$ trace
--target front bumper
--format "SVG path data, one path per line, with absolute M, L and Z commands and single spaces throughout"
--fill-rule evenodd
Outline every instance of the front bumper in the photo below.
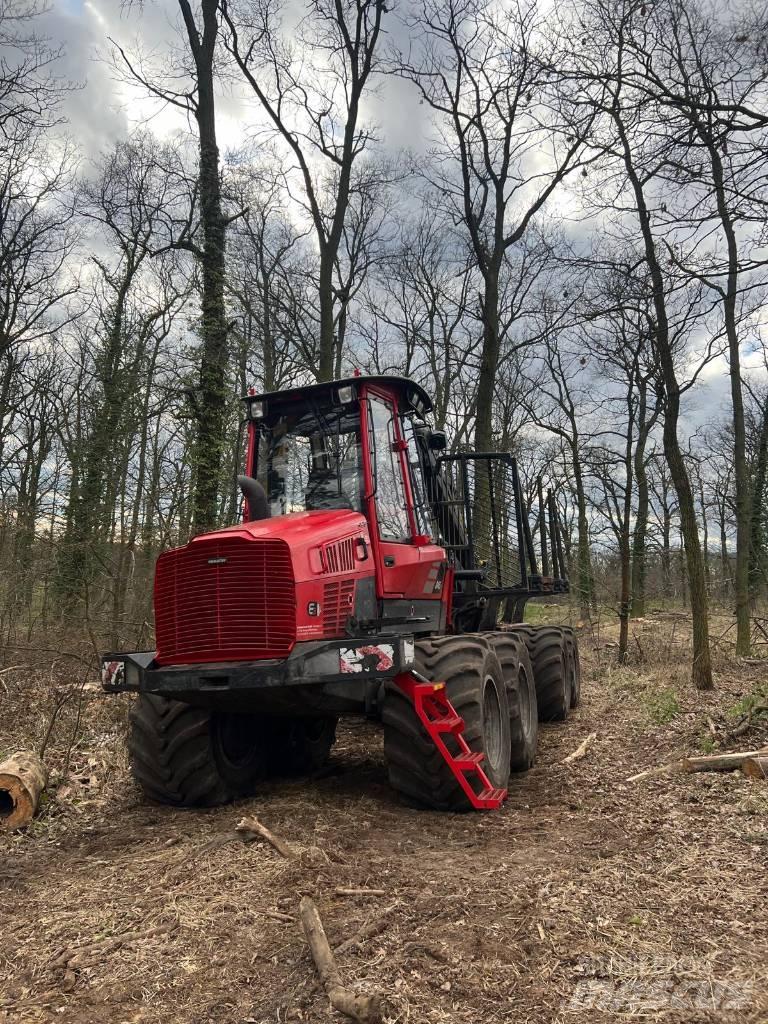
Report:
M 185 699 L 198 695 L 235 694 L 244 695 L 276 688 L 387 679 L 414 667 L 414 641 L 411 635 L 378 636 L 374 642 L 370 637 L 296 644 L 288 658 L 279 660 L 163 666 L 157 664 L 155 651 L 109 653 L 102 656 L 102 687 L 107 693 L 144 692 Z

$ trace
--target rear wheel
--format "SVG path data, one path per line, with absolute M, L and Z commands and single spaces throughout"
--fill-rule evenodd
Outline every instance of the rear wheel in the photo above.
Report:
M 524 771 L 532 767 L 535 761 L 538 732 L 537 702 L 533 671 L 524 638 L 512 632 L 499 632 L 489 634 L 501 666 L 506 686 L 510 719 L 510 766 L 512 771 Z
M 265 776 L 267 764 L 266 730 L 263 717 L 215 712 L 151 694 L 141 694 L 131 710 L 128 744 L 133 774 L 146 796 L 155 802 L 180 806 L 212 806 L 228 802 L 251 792 L 257 782 Z
M 335 716 L 313 717 L 297 717 L 288 718 L 274 718 L 273 723 L 273 730 L 270 743 L 275 771 L 290 774 L 303 774 L 317 770 L 326 762 L 336 738 L 336 728 L 338 720 Z
M 568 663 L 571 679 L 571 696 L 570 707 L 575 708 L 579 706 L 581 699 L 581 671 L 578 641 L 573 630 L 569 627 L 563 630 L 565 638 Z
M 475 634 L 431 638 L 416 644 L 416 670 L 428 680 L 445 682 L 447 696 L 465 724 L 463 736 L 471 750 L 485 755 L 482 767 L 493 787 L 506 788 L 510 769 L 510 731 L 509 708 L 503 673 L 496 654 L 487 640 Z M 384 731 L 384 747 L 391 785 L 401 793 L 435 809 L 461 811 L 471 810 L 471 804 L 449 767 L 421 723 L 411 702 L 394 683 L 386 683 L 382 716 Z M 450 744 L 449 733 L 445 743 Z
M 555 626 L 544 626 L 536 627 L 525 624 L 514 624 L 509 629 L 524 636 L 533 670 L 538 704 L 538 716 L 540 721 L 562 721 L 566 719 L 571 706 L 571 674 L 568 669 L 566 642 L 563 629 Z

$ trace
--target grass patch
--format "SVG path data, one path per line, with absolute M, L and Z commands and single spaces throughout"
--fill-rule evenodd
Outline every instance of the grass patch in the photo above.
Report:
M 681 709 L 675 688 L 668 687 L 659 691 L 646 691 L 641 697 L 652 722 L 659 725 L 667 724 L 680 713 Z
M 568 620 L 569 605 L 566 601 L 558 602 L 539 603 L 535 599 L 526 603 L 524 621 L 532 625 L 549 624 L 558 624 Z
M 704 755 L 714 754 L 716 749 L 713 736 L 708 732 L 706 733 L 702 733 L 699 738 L 699 748 Z
M 626 665 L 618 665 L 614 660 L 601 664 L 594 665 L 593 675 L 611 689 L 619 691 L 636 691 L 645 687 L 645 682 L 636 670 Z
M 727 715 L 732 718 L 740 718 L 746 716 L 757 706 L 763 704 L 768 704 L 768 683 L 759 683 L 752 692 L 744 696 L 726 711 Z

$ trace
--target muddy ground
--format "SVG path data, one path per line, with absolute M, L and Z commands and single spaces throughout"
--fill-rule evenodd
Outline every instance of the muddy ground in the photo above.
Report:
M 251 801 L 206 812 L 177 811 L 143 804 L 129 777 L 122 741 L 128 698 L 106 698 L 86 689 L 83 701 L 69 700 L 59 715 L 47 753 L 54 772 L 48 800 L 29 831 L 0 838 L 0 1023 L 125 1024 L 262 1024 L 287 1021 L 340 1022 L 320 987 L 296 919 L 300 894 L 314 895 L 333 946 L 353 936 L 364 923 L 381 919 L 378 932 L 338 957 L 344 980 L 361 990 L 383 992 L 389 1021 L 460 1023 L 641 1020 L 768 1022 L 768 785 L 733 774 L 671 775 L 627 783 L 629 775 L 689 753 L 765 745 L 768 731 L 762 718 L 735 740 L 731 733 L 767 676 L 762 666 L 735 661 L 723 643 L 717 653 L 718 691 L 697 695 L 687 682 L 685 626 L 677 616 L 658 615 L 634 626 L 633 665 L 616 668 L 611 629 L 583 632 L 583 705 L 566 724 L 543 727 L 537 768 L 514 779 L 503 811 L 481 815 L 446 815 L 405 807 L 388 787 L 380 736 L 373 726 L 351 721 L 342 726 L 327 774 L 309 781 L 276 780 Z M 36 667 L 0 675 L 0 755 L 41 738 L 52 707 L 51 680 Z M 300 855 L 288 863 L 264 842 L 242 843 L 232 826 L 253 812 Z M 567 766 L 561 762 L 592 731 L 598 736 L 585 758 Z M 385 890 L 383 895 L 339 895 L 341 888 Z

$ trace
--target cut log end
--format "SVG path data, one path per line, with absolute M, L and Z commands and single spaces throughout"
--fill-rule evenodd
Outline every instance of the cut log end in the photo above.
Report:
M 768 780 L 768 753 L 767 755 L 750 757 L 745 759 L 742 764 L 742 772 L 748 777 L 763 780 Z
M 24 827 L 30 823 L 37 809 L 41 793 L 47 784 L 48 774 L 42 760 L 34 753 L 22 751 L 14 754 L 0 765 L 0 830 L 12 830 Z

